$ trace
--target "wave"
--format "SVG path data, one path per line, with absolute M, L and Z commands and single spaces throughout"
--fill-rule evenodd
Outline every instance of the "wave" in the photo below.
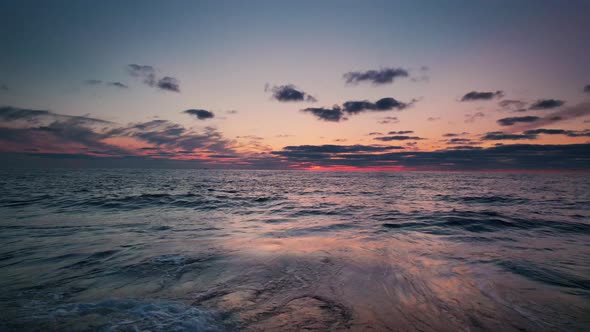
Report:
M 569 221 L 568 222 L 547 220 L 538 218 L 525 218 L 511 217 L 492 211 L 454 211 L 452 212 L 439 212 L 429 215 L 420 215 L 413 217 L 407 217 L 400 220 L 415 220 L 410 222 L 402 221 L 397 223 L 389 222 L 381 224 L 384 228 L 420 231 L 433 234 L 444 235 L 451 235 L 457 233 L 453 230 L 459 230 L 478 233 L 492 232 L 510 230 L 517 230 L 528 231 L 532 230 L 590 234 L 590 225 L 584 223 Z
M 118 331 L 191 331 L 218 332 L 228 330 L 228 326 L 223 323 L 223 317 L 219 314 L 210 312 L 178 302 L 166 301 L 151 301 L 128 299 L 110 299 L 94 303 L 79 303 L 67 304 L 59 306 L 49 313 L 48 317 L 56 330 L 85 330 Z

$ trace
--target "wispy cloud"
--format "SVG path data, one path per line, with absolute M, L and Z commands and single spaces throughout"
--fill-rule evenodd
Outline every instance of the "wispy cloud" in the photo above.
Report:
M 383 68 L 378 70 L 356 71 L 352 71 L 344 74 L 343 77 L 347 84 L 356 84 L 364 82 L 369 82 L 374 85 L 378 85 L 389 84 L 393 83 L 395 79 L 408 77 L 409 75 L 408 70 L 401 68 L 391 68 Z
M 125 89 L 130 88 L 125 84 L 120 82 L 112 81 L 106 82 L 101 80 L 95 79 L 90 79 L 83 82 L 87 85 L 94 86 L 102 85 L 114 87 L 122 89 Z
M 523 101 L 519 100 L 510 100 L 506 99 L 508 100 L 503 100 L 498 103 L 499 106 L 504 110 L 512 112 L 523 112 L 527 110 L 527 103 Z
M 400 135 L 395 135 L 391 136 L 387 136 L 379 137 L 372 138 L 375 140 L 383 141 L 385 142 L 392 141 L 396 141 L 415 140 L 424 140 L 424 138 L 416 136 Z
M 399 123 L 400 121 L 397 117 L 389 116 L 385 117 L 381 118 L 382 119 L 377 122 L 380 124 L 384 124 Z
M 485 117 L 485 114 L 482 112 L 475 112 L 477 113 L 470 114 L 466 114 L 465 117 L 465 123 L 472 123 L 480 119 Z
M 179 80 L 174 77 L 170 76 L 166 76 L 159 78 L 156 73 L 156 69 L 152 66 L 146 65 L 132 64 L 128 64 L 127 69 L 128 73 L 132 76 L 141 79 L 143 83 L 151 87 L 154 87 L 162 90 L 174 92 L 180 92 L 180 85 Z

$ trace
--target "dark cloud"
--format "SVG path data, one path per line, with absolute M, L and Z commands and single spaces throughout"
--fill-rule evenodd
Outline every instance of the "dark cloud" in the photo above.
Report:
M 180 92 L 179 83 L 179 82 L 176 78 L 168 76 L 161 78 L 157 83 L 157 87 L 163 90 L 165 90 L 175 92 Z
M 520 117 L 512 117 L 504 118 L 497 120 L 497 123 L 501 125 L 502 126 L 511 126 L 518 123 L 529 123 L 537 121 L 541 118 L 540 117 L 534 116 L 524 116 Z
M 471 145 L 451 145 L 453 146 L 449 146 L 448 149 L 457 150 L 481 150 L 484 148 Z
M 335 105 L 331 108 L 308 108 L 301 110 L 304 112 L 308 112 L 313 114 L 320 119 L 325 121 L 338 122 L 341 120 L 347 120 L 346 115 L 353 115 L 365 112 L 378 112 L 394 110 L 402 110 L 410 106 L 417 101 L 413 100 L 409 103 L 404 103 L 390 97 L 386 97 L 378 100 L 374 103 L 366 100 L 364 101 L 348 101 L 344 103 L 342 107 Z
M 384 134 L 380 132 L 379 132 L 371 132 L 366 135 L 368 136 L 379 136 Z
M 524 134 L 531 135 L 545 134 L 552 135 L 562 134 L 566 134 L 568 131 L 561 129 L 535 129 L 533 130 L 528 130 L 524 132 Z
M 586 129 L 588 130 L 578 131 L 568 131 L 566 134 L 567 136 L 572 137 L 590 137 L 590 129 Z
M 319 119 L 324 121 L 333 122 L 338 122 L 345 119 L 342 109 L 337 105 L 332 108 L 306 108 L 301 111 L 304 112 L 311 113 Z
M 378 137 L 372 138 L 375 140 L 383 141 L 385 142 L 390 141 L 394 141 L 413 140 L 421 140 L 425 139 L 417 136 L 399 135 L 392 135 L 394 136 L 388 136 Z
M 486 117 L 484 116 L 486 115 L 482 112 L 477 112 L 473 114 L 466 114 L 465 117 L 465 123 L 472 123 L 479 119 Z
M 183 113 L 188 114 L 194 116 L 198 119 L 200 120 L 204 120 L 214 118 L 214 113 L 206 110 L 200 109 L 190 109 L 183 111 Z
M 428 116 L 427 121 L 432 122 L 440 120 L 440 117 L 429 117 Z
M 0 90 L 4 91 L 8 91 L 10 90 L 8 86 L 4 84 L 0 85 Z
M 397 78 L 401 78 L 408 77 L 409 75 L 408 71 L 404 69 L 400 68 L 384 68 L 379 70 L 370 70 L 362 72 L 357 71 L 355 72 L 349 72 L 344 74 L 343 77 L 348 84 L 357 84 L 365 81 L 370 82 L 374 85 L 390 84 Z
M 584 92 L 589 93 L 590 93 L 590 84 L 589 84 L 587 85 L 583 88 L 583 90 Z
M 414 133 L 414 131 L 408 130 L 403 130 L 401 131 L 392 131 L 388 132 L 388 135 L 401 135 L 410 134 Z
M 585 102 L 572 106 L 566 107 L 563 109 L 552 113 L 540 118 L 540 119 L 531 123 L 520 125 L 513 126 L 510 130 L 512 132 L 518 132 L 543 127 L 558 122 L 563 121 L 570 120 L 582 117 L 590 116 L 590 102 Z
M 514 140 L 537 139 L 537 135 L 535 134 L 516 134 L 506 133 L 499 131 L 495 131 L 497 132 L 489 132 L 485 134 L 482 138 L 484 140 Z
M 335 166 L 370 167 L 388 166 L 422 170 L 438 170 L 442 169 L 455 170 L 537 170 L 541 169 L 550 170 L 590 170 L 590 158 L 581 156 L 590 156 L 590 144 L 552 145 L 510 144 L 486 148 L 467 146 L 454 146 L 449 149 L 429 152 L 411 151 L 398 151 L 377 153 L 355 152 L 337 152 L 339 148 L 333 147 L 331 153 L 319 153 L 316 146 L 292 146 L 279 151 L 273 151 L 272 154 L 277 155 L 289 162 L 301 167 L 317 165 L 326 167 Z
M 529 108 L 531 110 L 544 110 L 551 109 L 563 106 L 565 102 L 561 100 L 551 99 L 540 99 L 533 103 Z
M 85 84 L 93 86 L 102 85 L 104 84 L 105 85 L 119 88 L 124 89 L 128 88 L 128 86 L 120 82 L 104 82 L 101 80 L 93 79 L 89 79 L 84 82 Z
M 403 147 L 397 146 L 364 145 L 302 145 L 300 146 L 287 146 L 283 148 L 283 153 L 290 155 L 299 153 L 328 154 L 350 153 L 367 152 L 382 152 L 401 149 L 405 149 Z M 282 152 L 276 152 L 274 153 L 280 155 Z
M 499 98 L 503 96 L 503 92 L 499 90 L 500 91 L 490 92 L 484 92 L 472 91 L 465 94 L 461 99 L 461 101 L 469 101 L 486 100 L 490 100 L 495 98 Z
M 387 111 L 396 109 L 399 110 L 403 110 L 416 101 L 413 101 L 408 104 L 398 101 L 395 99 L 390 97 L 386 97 L 378 100 L 374 103 L 370 102 L 366 100 L 362 101 L 348 101 L 344 103 L 342 107 L 343 111 L 349 114 L 357 114 L 361 112 L 370 111 Z
M 477 142 L 475 142 L 470 139 L 466 138 L 452 138 L 448 140 L 447 139 L 446 143 L 452 145 L 459 144 L 463 145 L 476 144 L 480 144 Z
M 531 135 L 537 135 L 541 134 L 550 135 L 563 135 L 571 137 L 590 137 L 590 129 L 579 131 L 572 130 L 556 129 L 551 129 L 539 128 L 541 129 L 537 129 L 529 130 L 525 131 L 524 134 Z
M 171 76 L 165 76 L 161 78 L 157 77 L 155 68 L 149 65 L 129 64 L 127 67 L 128 72 L 131 76 L 142 79 L 143 83 L 151 87 L 155 87 L 162 90 L 176 92 L 180 92 L 179 80 Z
M 514 112 L 522 112 L 526 111 L 527 103 L 523 101 L 519 100 L 503 100 L 498 103 L 498 105 L 504 110 Z
M 304 101 L 313 102 L 317 102 L 317 99 L 303 91 L 297 89 L 294 85 L 289 84 L 287 85 L 275 86 L 270 89 L 272 92 L 272 97 L 278 101 L 283 102 L 299 102 Z M 269 89 L 268 88 L 265 88 L 265 91 Z

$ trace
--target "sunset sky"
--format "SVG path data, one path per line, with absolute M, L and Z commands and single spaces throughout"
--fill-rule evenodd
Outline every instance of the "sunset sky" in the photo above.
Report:
M 287 169 L 442 170 L 590 169 L 590 1 L 119 1 L 18 1 L 0 1 L 0 155 L 6 167 L 64 166 L 109 167 L 153 167 Z

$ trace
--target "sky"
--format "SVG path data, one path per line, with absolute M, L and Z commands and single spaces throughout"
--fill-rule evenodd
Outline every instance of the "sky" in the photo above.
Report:
M 350 170 L 590 170 L 590 1 L 278 1 L 0 1 L 0 157 L 5 167 L 147 167 Z

